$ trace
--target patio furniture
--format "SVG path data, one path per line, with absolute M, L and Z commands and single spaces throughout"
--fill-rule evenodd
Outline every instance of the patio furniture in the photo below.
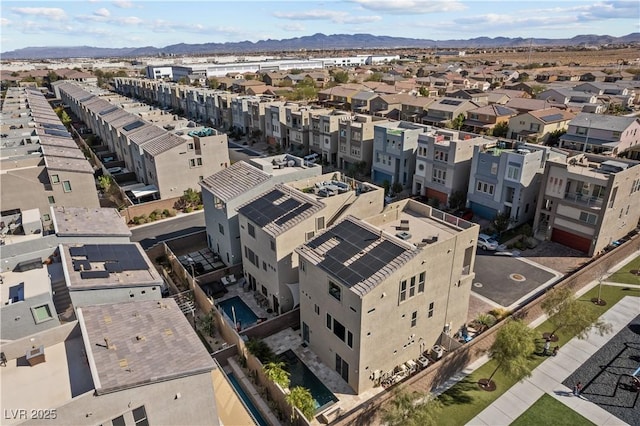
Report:
M 420 368 L 425 368 L 429 365 L 429 361 L 427 357 L 424 356 L 420 356 L 417 360 L 418 364 L 422 367 Z
M 223 276 L 221 279 L 221 281 L 224 286 L 228 286 L 236 283 L 236 280 L 234 275 L 229 275 L 227 276 Z
M 418 370 L 418 366 L 416 362 L 412 360 L 408 360 L 405 364 L 407 367 L 410 373 L 412 373 Z

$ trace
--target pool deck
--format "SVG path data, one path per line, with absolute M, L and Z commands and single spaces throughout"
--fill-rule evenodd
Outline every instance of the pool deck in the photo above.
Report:
M 332 410 L 338 407 L 344 412 L 348 411 L 368 400 L 379 393 L 384 391 L 383 387 L 373 388 L 357 395 L 354 392 L 338 373 L 325 365 L 311 349 L 303 347 L 300 332 L 289 328 L 263 339 L 276 354 L 280 354 L 290 349 L 295 353 L 298 357 L 316 376 L 338 399 L 336 403 L 326 407 L 324 411 Z
M 257 300 L 254 296 L 254 292 L 252 291 L 243 289 L 241 284 L 236 283 L 225 287 L 228 292 L 223 297 L 217 298 L 213 301 L 216 305 L 220 303 L 236 296 L 240 297 L 245 304 L 255 313 L 258 318 L 265 318 L 270 319 L 276 316 L 274 313 L 267 313 L 266 309 L 265 309 L 259 305 Z

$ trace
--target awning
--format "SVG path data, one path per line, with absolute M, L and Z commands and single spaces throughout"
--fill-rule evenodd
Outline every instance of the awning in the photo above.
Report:
M 136 189 L 132 189 L 131 192 L 135 198 L 139 198 L 154 194 L 159 192 L 158 188 L 154 185 L 148 185 L 141 188 Z
M 286 284 L 290 291 L 292 295 L 293 304 L 293 308 L 295 308 L 300 305 L 299 287 L 299 283 L 294 283 L 290 284 Z

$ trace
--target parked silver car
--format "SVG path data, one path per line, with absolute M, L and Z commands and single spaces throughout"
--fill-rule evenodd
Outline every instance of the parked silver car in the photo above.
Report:
M 498 249 L 499 245 L 498 241 L 485 234 L 479 234 L 477 244 L 477 246 L 483 249 L 483 250 L 487 250 L 494 251 Z

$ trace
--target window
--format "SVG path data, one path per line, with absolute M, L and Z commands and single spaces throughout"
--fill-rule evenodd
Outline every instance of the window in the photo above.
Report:
M 71 192 L 72 190 L 71 186 L 70 181 L 64 181 L 63 184 L 63 188 L 64 192 Z
M 581 211 L 579 220 L 592 225 L 595 225 L 597 220 L 597 215 L 586 212 L 582 212 Z
M 149 424 L 147 417 L 146 411 L 144 406 L 140 406 L 132 411 L 134 420 L 136 426 L 148 426 Z
M 436 149 L 434 153 L 434 160 L 437 161 L 444 162 L 448 162 L 448 153 L 449 152 Z
M 425 282 L 426 272 L 421 272 L 419 275 L 418 289 L 418 293 L 423 293 L 425 288 Z
M 54 204 L 55 202 L 55 200 L 54 196 L 48 196 L 48 200 L 49 204 Z
M 433 172 L 432 181 L 436 183 L 443 184 L 445 184 L 446 180 L 446 170 L 439 169 L 434 167 Z
M 341 290 L 340 286 L 332 282 L 329 282 L 329 294 L 339 301 L 341 300 Z
M 434 309 L 434 302 L 430 302 L 432 303 L 429 303 L 428 314 L 428 318 L 429 318 L 433 317 Z
M 409 294 L 409 298 L 413 297 L 415 296 L 416 284 L 416 277 L 414 276 L 415 277 L 411 277 L 410 281 Z
M 406 296 L 407 284 L 406 280 L 403 280 L 400 284 L 400 302 L 402 302 L 406 300 Z
M 276 251 L 276 248 L 275 241 L 271 240 L 270 243 L 270 247 L 272 251 Z
M 520 167 L 518 166 L 512 165 L 508 165 L 507 172 L 507 177 L 512 180 L 519 180 L 520 176 Z
M 532 131 L 536 132 L 540 130 L 540 124 L 536 123 L 531 123 L 530 126 L 530 131 Z
M 315 235 L 314 231 L 310 231 L 305 233 L 305 241 L 307 241 L 311 240 L 314 236 Z
M 319 306 L 316 304 L 314 304 L 314 311 L 318 316 L 320 311 L 319 309 Z
M 52 175 L 51 178 L 52 183 L 55 184 L 59 183 L 60 182 L 59 175 Z
M 353 334 L 349 331 L 347 331 L 347 344 L 351 349 L 353 346 Z
M 267 266 L 265 261 L 262 261 L 262 266 L 264 271 L 267 271 Z
M 224 228 L 222 224 L 220 222 L 219 225 L 219 230 L 220 234 L 224 235 Z
M 493 175 L 496 175 L 498 171 L 498 163 L 493 162 L 491 166 L 491 172 L 489 172 Z
M 411 327 L 415 327 L 417 323 L 417 311 L 413 311 L 411 317 Z
M 330 314 L 328 312 L 326 315 L 326 327 L 331 330 L 332 328 L 332 324 L 333 320 Z
M 325 225 L 325 219 L 323 215 L 322 217 L 320 217 L 316 218 L 316 230 L 319 230 L 324 229 Z
M 192 143 L 188 143 L 188 148 L 189 150 L 193 150 L 194 148 L 194 144 Z
M 477 192 L 481 193 L 485 193 L 491 195 L 493 195 L 494 191 L 494 185 L 485 182 L 479 181 L 478 180 L 476 190 L 477 188 Z
M 199 157 L 197 159 L 196 157 L 196 162 L 197 166 L 202 166 L 203 162 L 202 163 L 202 159 L 203 158 Z
M 346 328 L 338 321 L 334 318 L 333 321 L 333 332 L 340 340 L 345 341 L 346 332 Z
M 48 304 L 44 304 L 36 307 L 31 307 L 35 321 L 37 324 L 53 319 L 50 308 Z
M 251 237 L 255 238 L 255 227 L 250 223 L 248 223 L 248 233 Z
M 122 415 L 112 419 L 112 426 L 126 426 L 125 420 L 123 415 Z

